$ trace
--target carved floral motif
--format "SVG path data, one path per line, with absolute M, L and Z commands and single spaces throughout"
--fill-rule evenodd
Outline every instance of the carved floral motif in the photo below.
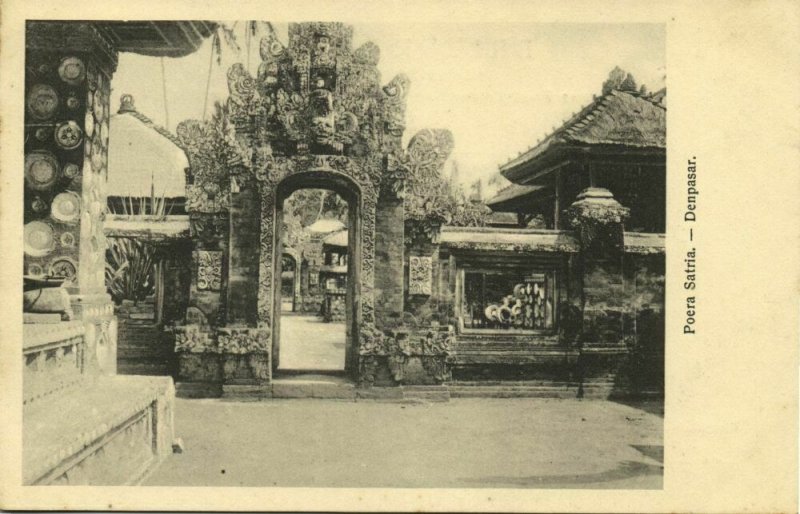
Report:
M 432 295 L 432 258 L 429 256 L 409 256 L 409 295 Z
M 416 356 L 446 356 L 451 354 L 456 336 L 452 325 L 443 328 L 431 329 L 426 332 L 415 331 L 411 336 L 405 330 L 388 330 L 384 333 L 373 327 L 368 330 L 362 330 L 361 335 L 360 355 L 389 356 L 393 355 Z
M 402 331 L 390 331 L 386 334 L 374 329 L 362 332 L 362 340 L 359 363 L 359 380 L 362 385 L 372 385 L 380 373 L 381 368 L 385 369 L 396 383 L 406 381 L 406 369 L 413 358 L 418 358 L 430 380 L 437 384 L 450 379 L 449 357 L 452 353 L 452 348 L 455 338 L 454 328 L 449 325 L 446 329 L 434 328 L 425 333 L 416 333 L 412 336 Z
M 207 328 L 200 325 L 185 325 L 181 326 L 172 327 L 171 330 L 175 337 L 175 352 L 200 353 L 217 352 L 217 345 L 212 333 Z
M 240 355 L 256 353 L 264 353 L 268 352 L 270 336 L 267 326 L 251 327 L 222 327 L 215 330 L 206 325 L 192 324 L 171 327 L 170 331 L 175 337 L 175 351 L 191 353 L 211 353 L 234 354 Z
M 414 183 L 414 194 L 424 192 L 423 200 L 413 200 L 410 209 L 414 216 L 426 219 L 434 216 L 440 188 L 427 188 L 427 177 L 441 178 L 441 169 L 452 149 L 452 135 L 447 131 L 423 131 L 413 138 L 407 152 L 401 148 L 407 96 L 411 83 L 406 75 L 398 75 L 382 88 L 377 67 L 381 52 L 372 42 L 352 50 L 352 27 L 339 23 L 290 23 L 288 44 L 284 46 L 273 33 L 263 38 L 260 45 L 261 64 L 254 79 L 242 65 L 234 65 L 227 75 L 230 99 L 218 108 L 212 123 L 184 122 L 177 131 L 192 165 L 187 188 L 187 208 L 192 212 L 214 213 L 228 210 L 231 178 L 243 173 L 255 178 L 261 198 L 261 217 L 258 313 L 259 322 L 270 325 L 273 306 L 273 288 L 279 285 L 274 273 L 277 190 L 282 181 L 292 176 L 328 174 L 339 183 L 349 183 L 359 203 L 360 292 L 357 312 L 360 353 L 365 355 L 394 353 L 427 351 L 421 339 L 414 341 L 385 337 L 375 331 L 375 306 L 374 293 L 376 212 L 379 194 L 391 193 L 401 198 L 407 181 Z M 209 286 L 218 284 L 215 263 L 208 266 Z M 425 285 L 421 281 L 417 290 L 430 295 L 430 278 Z M 194 223 L 193 234 L 213 232 Z M 211 227 L 216 234 L 209 237 L 220 238 L 224 231 Z
M 211 242 L 226 237 L 228 226 L 228 218 L 227 214 L 213 213 L 193 213 L 189 215 L 190 227 L 190 237 L 205 242 Z
M 195 252 L 194 259 L 197 266 L 197 279 L 196 284 L 198 290 L 220 291 L 221 287 L 222 267 L 222 261 L 223 253 L 220 251 L 212 251 L 200 250 Z
M 224 327 L 217 330 L 218 345 L 218 349 L 220 353 L 242 354 L 268 352 L 269 331 L 264 328 L 240 328 Z

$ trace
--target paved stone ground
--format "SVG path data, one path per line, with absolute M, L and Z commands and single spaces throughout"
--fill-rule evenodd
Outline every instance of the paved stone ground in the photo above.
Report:
M 345 350 L 346 328 L 345 323 L 326 323 L 317 316 L 313 315 L 288 313 L 284 312 L 281 316 L 281 344 L 279 369 L 294 370 L 343 370 L 345 362 Z
M 596 400 L 516 399 L 476 399 L 454 399 L 447 403 L 411 403 L 349 402 L 329 400 L 276 400 L 257 402 L 227 402 L 219 400 L 177 400 L 176 434 L 184 439 L 185 451 L 168 458 L 144 485 L 199 486 L 235 486 L 511 488 L 661 488 L 663 475 L 662 417 L 627 405 Z

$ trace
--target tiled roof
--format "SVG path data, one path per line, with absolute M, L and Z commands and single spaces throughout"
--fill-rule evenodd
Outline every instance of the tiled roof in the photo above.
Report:
M 666 148 L 666 108 L 659 102 L 650 97 L 627 91 L 613 90 L 599 97 L 572 117 L 538 144 L 500 167 L 501 173 L 508 178 L 508 172 L 538 157 L 551 147 L 561 144 L 594 145 L 616 145 L 647 148 Z
M 579 251 L 579 244 L 572 232 L 557 230 L 529 229 L 510 229 L 486 227 L 454 227 L 444 226 L 441 231 L 440 244 L 445 247 L 457 250 L 476 250 L 518 252 L 558 252 L 573 253 Z

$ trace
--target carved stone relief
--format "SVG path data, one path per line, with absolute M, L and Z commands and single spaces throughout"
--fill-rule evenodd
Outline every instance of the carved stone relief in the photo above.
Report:
M 432 258 L 429 256 L 409 256 L 409 294 L 414 295 L 432 295 Z
M 198 290 L 218 291 L 221 289 L 222 263 L 223 252 L 219 251 L 210 251 L 200 250 L 195 252 L 194 259 L 197 265 L 197 276 L 196 285 Z

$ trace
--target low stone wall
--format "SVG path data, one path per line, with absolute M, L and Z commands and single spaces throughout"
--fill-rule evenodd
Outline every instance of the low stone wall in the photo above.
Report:
M 172 452 L 173 430 L 174 388 L 170 377 L 128 377 L 102 374 L 96 355 L 95 326 L 93 322 L 72 321 L 62 323 L 25 325 L 23 329 L 23 480 L 25 485 L 122 485 L 135 483 Z
M 24 434 L 23 439 L 23 477 L 25 485 L 135 485 L 161 461 L 172 453 L 174 398 L 172 379 L 167 377 L 143 377 L 101 376 L 90 379 L 78 389 L 67 394 L 55 395 L 31 405 L 23 411 Z

